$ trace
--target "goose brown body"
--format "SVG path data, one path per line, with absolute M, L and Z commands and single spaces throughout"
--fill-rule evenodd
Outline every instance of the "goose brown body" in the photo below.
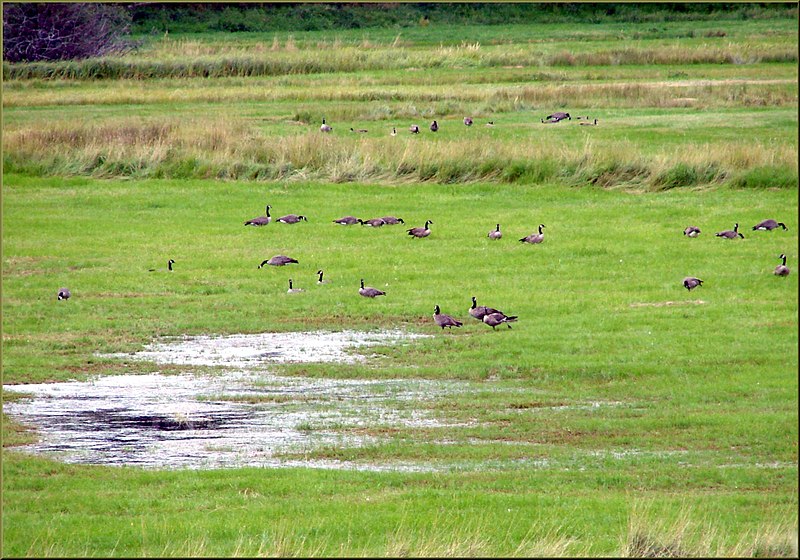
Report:
M 448 328 L 457 327 L 461 327 L 463 323 L 455 319 L 451 316 L 440 312 L 440 308 L 438 304 L 434 306 L 435 308 L 433 317 L 436 324 L 443 329 L 446 327 Z
M 288 264 L 299 264 L 299 261 L 293 258 L 287 256 L 281 255 L 277 255 L 269 259 L 264 261 L 257 267 L 262 268 L 265 264 L 273 266 L 284 266 Z
M 426 237 L 430 235 L 431 231 L 429 227 L 433 222 L 428 219 L 425 223 L 424 227 L 418 227 L 412 228 L 407 230 L 407 234 L 414 237 L 418 238 L 422 238 Z
M 385 296 L 386 294 L 385 292 L 372 287 L 366 286 L 364 285 L 364 281 L 365 280 L 361 279 L 361 286 L 359 290 L 359 294 L 364 297 L 374 298 L 380 296 Z
M 265 211 L 266 215 L 257 217 L 252 219 L 245 222 L 244 223 L 245 226 L 249 225 L 256 226 L 262 226 L 266 225 L 270 223 L 272 219 L 270 216 L 270 212 L 271 206 L 267 205 Z

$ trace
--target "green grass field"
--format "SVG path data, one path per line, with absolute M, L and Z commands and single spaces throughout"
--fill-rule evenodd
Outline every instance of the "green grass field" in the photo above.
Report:
M 408 405 L 447 422 L 427 428 L 341 425 L 339 431 L 377 436 L 375 443 L 358 447 L 327 446 L 283 455 L 287 459 L 331 459 L 355 465 L 417 463 L 436 466 L 433 472 L 370 472 L 305 468 L 166 471 L 70 465 L 25 453 L 16 447 L 37 435 L 3 414 L 3 555 L 10 556 L 797 556 L 798 328 L 797 21 L 732 21 L 556 26 L 539 29 L 428 28 L 406 32 L 373 31 L 161 38 L 122 58 L 45 68 L 76 73 L 70 78 L 48 79 L 3 67 L 3 384 L 21 384 L 160 370 L 158 364 L 123 362 L 97 354 L 134 351 L 162 336 L 391 328 L 432 335 L 401 346 L 382 346 L 366 364 L 301 364 L 277 366 L 286 375 L 354 379 L 425 379 L 458 382 L 467 390 Z M 512 329 L 492 329 L 467 315 L 471 297 L 520 317 Z M 274 215 L 305 214 L 308 223 L 245 228 L 243 221 L 262 214 L 268 203 Z M 376 229 L 330 223 L 349 213 L 366 219 L 392 213 L 407 224 Z M 599 119 L 592 128 L 570 121 L 545 126 L 539 119 L 558 109 Z M 465 324 L 452 332 L 436 328 L 431 315 L 435 304 Z M 260 261 L 282 252 L 301 261 L 292 269 L 256 268 Z M 83 78 L 93 64 L 142 75 Z M 788 231 L 755 232 L 750 227 L 768 217 L 787 223 Z M 357 295 L 360 277 L 388 294 L 373 301 Z M 545 243 L 531 247 L 517 240 L 545 224 Z M 404 231 L 432 219 L 430 238 L 410 239 Z M 713 236 L 736 223 L 746 238 L 732 241 Z M 783 279 L 772 274 L 782 252 L 792 273 Z M 697 275 L 705 284 L 688 293 L 681 281 Z M 224 74 L 193 78 L 190 64 Z M 688 224 L 703 229 L 696 240 L 682 236 Z M 55 301 L 60 286 L 71 287 L 70 301 Z M 175 272 L 149 273 L 174 258 Z M 323 116 L 335 129 L 325 137 L 318 130 Z M 285 294 L 289 277 L 306 292 Z M 313 286 L 321 267 L 332 284 Z M 500 222 L 504 239 L 486 238 Z M 426 129 L 433 118 L 443 126 L 435 135 Z

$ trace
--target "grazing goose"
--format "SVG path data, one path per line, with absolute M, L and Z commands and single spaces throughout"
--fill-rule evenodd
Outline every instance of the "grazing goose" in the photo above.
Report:
M 176 262 L 172 259 L 169 259 L 167 265 L 168 271 L 173 271 L 173 264 Z M 150 272 L 152 272 L 156 271 L 156 269 L 149 269 Z
M 427 220 L 424 227 L 417 227 L 407 230 L 408 235 L 418 238 L 423 238 L 429 236 L 431 231 L 428 226 L 434 222 Z
M 752 230 L 769 231 L 782 227 L 784 231 L 788 229 L 784 223 L 776 221 L 772 219 L 768 219 L 759 223 L 752 227 Z
M 695 277 L 687 277 L 683 279 L 683 286 L 689 291 L 703 284 L 703 280 Z
M 471 316 L 478 320 L 482 321 L 487 314 L 502 313 L 498 310 L 490 307 L 484 306 L 477 306 L 476 297 L 472 296 L 472 306 L 468 311 Z
M 362 133 L 366 133 L 369 131 L 366 129 L 360 129 L 354 130 L 351 126 L 350 131 L 353 132 Z
M 543 223 L 538 226 L 538 234 L 533 233 L 523 238 L 518 241 L 533 244 L 537 244 L 542 243 L 544 238 L 544 234 L 542 230 L 545 227 Z
M 297 223 L 301 221 L 307 221 L 307 218 L 303 215 L 290 214 L 281 217 L 276 220 L 278 222 L 288 224 L 293 224 Z
M 293 282 L 291 278 L 289 280 L 289 288 L 286 292 L 290 294 L 296 293 L 300 293 L 304 291 L 302 288 L 293 288 Z
M 360 220 L 353 216 L 346 216 L 339 219 L 332 221 L 335 223 L 342 225 L 354 225 L 360 222 Z
M 385 224 L 390 225 L 404 224 L 405 223 L 403 219 L 392 216 L 387 216 L 380 218 Z
M 744 238 L 743 234 L 738 232 L 738 223 L 736 223 L 733 230 L 726 230 L 715 234 L 716 237 L 720 237 L 728 239 L 735 239 L 738 237 Z
M 317 284 L 327 284 L 330 282 L 327 280 L 323 279 L 323 270 L 319 269 L 317 272 L 318 277 Z
M 287 256 L 281 255 L 277 255 L 269 259 L 263 261 L 257 268 L 262 268 L 265 264 L 273 266 L 284 266 L 288 264 L 295 263 L 299 264 L 299 261 L 293 258 Z
M 436 120 L 433 120 L 429 127 L 432 132 L 437 132 L 439 128 L 439 126 Z
M 385 223 L 383 219 L 379 218 L 376 218 L 367 220 L 362 220 L 358 219 L 361 224 L 362 225 L 366 225 L 370 227 L 380 227 L 384 225 Z
M 440 308 L 438 304 L 434 306 L 435 308 L 433 317 L 436 324 L 442 328 L 442 331 L 446 327 L 451 329 L 453 326 L 458 327 L 462 327 L 462 322 L 455 319 L 451 316 L 440 312 Z
M 501 312 L 486 314 L 482 319 L 484 323 L 490 326 L 495 330 L 497 326 L 501 324 L 506 323 L 509 329 L 511 329 L 511 325 L 507 323 L 510 323 L 516 321 L 518 317 L 516 316 L 507 316 Z
M 684 229 L 683 234 L 686 236 L 693 238 L 697 237 L 701 232 L 700 228 L 693 226 L 689 226 Z
M 491 231 L 487 234 L 490 239 L 500 239 L 502 238 L 502 234 L 500 230 L 500 224 L 497 224 L 495 230 Z
M 327 124 L 325 118 L 322 119 L 322 124 L 320 127 L 320 131 L 326 133 L 330 132 L 332 131 L 332 127 Z
M 393 126 L 392 131 L 390 134 L 392 136 L 396 136 L 397 134 L 396 128 L 394 127 Z
M 546 117 L 547 120 L 559 121 L 564 119 L 571 120 L 570 114 L 565 112 L 556 112 Z
M 67 288 L 60 288 L 58 291 L 57 295 L 57 299 L 60 300 L 66 300 L 70 298 L 71 297 L 71 293 L 69 289 Z
M 777 266 L 774 271 L 774 274 L 778 276 L 787 276 L 790 274 L 790 270 L 786 265 L 786 261 L 787 259 L 785 254 L 781 254 L 779 258 L 783 259 L 782 260 L 782 264 Z
M 249 225 L 256 226 L 262 226 L 266 225 L 270 223 L 272 219 L 270 216 L 271 205 L 266 205 L 266 216 L 260 216 L 244 222 L 245 226 Z
M 473 122 L 473 119 L 470 117 L 464 117 L 463 121 L 465 126 L 472 126 Z
M 359 294 L 365 297 L 374 298 L 378 296 L 383 296 L 387 294 L 385 292 L 372 287 L 365 287 L 363 278 L 361 281 L 361 287 L 359 290 Z
M 585 126 L 596 126 L 597 124 L 597 119 L 594 119 L 593 122 L 583 122 L 579 123 L 580 125 Z
M 414 134 L 419 134 L 420 130 L 418 125 L 412 125 L 409 127 L 409 131 Z

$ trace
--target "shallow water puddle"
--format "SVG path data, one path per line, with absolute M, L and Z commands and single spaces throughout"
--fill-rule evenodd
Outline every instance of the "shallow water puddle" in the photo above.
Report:
M 347 350 L 367 345 L 395 343 L 423 335 L 409 335 L 401 332 L 363 333 L 349 331 L 341 333 L 268 333 L 253 335 L 188 337 L 149 345 L 142 352 L 117 356 L 173 364 L 224 366 L 221 374 L 173 375 L 152 374 L 105 376 L 90 381 L 31 385 L 3 386 L 5 390 L 31 393 L 34 398 L 5 403 L 4 412 L 38 429 L 41 441 L 24 449 L 54 456 L 66 462 L 114 465 L 135 465 L 153 468 L 215 468 L 253 466 L 301 466 L 382 470 L 423 470 L 421 465 L 355 465 L 332 461 L 285 461 L 275 456 L 283 452 L 300 452 L 324 446 L 360 446 L 376 440 L 370 437 L 343 434 L 339 429 L 362 426 L 429 426 L 441 423 L 413 405 L 462 388 L 460 384 L 415 380 L 339 380 L 277 376 L 264 367 L 275 362 L 351 362 L 365 359 Z

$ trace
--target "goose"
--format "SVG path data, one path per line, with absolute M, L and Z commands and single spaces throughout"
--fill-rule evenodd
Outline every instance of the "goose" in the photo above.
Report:
M 369 131 L 366 129 L 360 129 L 354 130 L 351 126 L 350 131 L 353 132 L 362 133 L 366 133 Z
M 715 234 L 716 237 L 720 237 L 730 239 L 735 239 L 738 237 L 744 238 L 743 234 L 738 232 L 738 223 L 736 223 L 733 230 L 726 230 Z
M 497 326 L 501 324 L 506 323 L 509 329 L 511 329 L 511 325 L 507 323 L 515 322 L 518 317 L 516 316 L 507 316 L 501 312 L 497 312 L 484 315 L 483 319 L 482 319 L 484 323 L 490 326 L 495 330 Z
M 552 120 L 559 121 L 564 119 L 571 120 L 570 114 L 565 112 L 556 112 L 546 117 L 547 120 Z
M 393 126 L 392 131 L 390 134 L 392 136 L 396 136 L 397 134 L 396 128 L 394 127 Z
M 502 234 L 500 230 L 500 224 L 497 224 L 495 230 L 491 231 L 487 234 L 490 239 L 498 239 L 502 238 Z
M 169 271 L 173 271 L 173 264 L 176 262 L 172 259 L 169 259 L 167 263 L 168 272 Z M 152 272 L 156 271 L 156 269 L 149 269 L 150 272 Z
M 418 238 L 422 238 L 427 237 L 430 233 L 429 225 L 434 222 L 427 220 L 424 227 L 417 227 L 407 230 L 408 235 Z
M 470 117 L 464 117 L 463 121 L 465 126 L 472 126 L 473 122 L 473 119 Z
M 703 280 L 695 277 L 687 277 L 683 279 L 683 286 L 689 291 L 703 284 Z
M 782 264 L 777 266 L 774 271 L 774 274 L 778 276 L 788 276 L 790 273 L 790 269 L 786 265 L 786 261 L 787 259 L 785 254 L 781 254 L 779 258 L 783 259 L 782 260 Z
M 597 124 L 597 119 L 594 119 L 593 122 L 583 122 L 579 123 L 580 125 L 585 126 L 596 126 Z
M 332 127 L 327 124 L 325 118 L 322 119 L 322 124 L 320 127 L 320 131 L 326 133 L 330 132 L 332 131 Z
M 576 118 L 577 120 L 581 120 L 586 119 L 584 120 L 588 120 L 591 118 L 588 116 L 577 116 Z
M 260 216 L 244 222 L 245 227 L 246 226 L 250 225 L 255 226 L 262 226 L 266 225 L 270 223 L 272 219 L 270 216 L 271 205 L 266 205 L 266 216 Z
M 289 280 L 289 288 L 287 291 L 288 294 L 300 293 L 304 291 L 302 288 L 293 288 L 293 282 L 291 278 Z
M 414 134 L 418 134 L 420 132 L 419 127 L 418 125 L 412 125 L 409 127 L 409 131 Z
M 783 231 L 788 229 L 784 223 L 776 221 L 772 219 L 768 219 L 758 223 L 752 227 L 752 230 L 770 231 L 779 227 L 783 227 Z
M 359 294 L 365 297 L 374 298 L 380 296 L 385 296 L 386 294 L 385 292 L 372 287 L 365 287 L 363 278 L 361 281 L 361 287 L 359 290 Z
M 354 216 L 346 216 L 339 219 L 333 220 L 333 222 L 342 225 L 354 225 L 360 222 L 360 220 Z
M 363 220 L 358 220 L 361 225 L 366 225 L 370 227 L 380 227 L 384 225 L 386 223 L 380 218 L 373 218 L 375 219 Z
M 545 227 L 543 223 L 538 226 L 538 234 L 533 233 L 523 238 L 518 241 L 533 244 L 537 244 L 542 243 L 544 238 L 544 234 L 542 230 Z
M 693 226 L 689 226 L 684 229 L 683 234 L 686 236 L 693 238 L 697 237 L 701 232 L 700 228 Z
M 317 284 L 327 284 L 330 282 L 327 280 L 323 279 L 323 270 L 319 269 L 317 272 L 318 277 Z
M 307 218 L 303 215 L 290 214 L 279 218 L 275 221 L 282 223 L 289 224 L 293 224 L 297 223 L 301 221 L 307 221 Z
M 385 224 L 390 225 L 404 224 L 405 223 L 403 219 L 392 216 L 387 216 L 380 218 Z
M 296 263 L 299 264 L 299 261 L 293 258 L 287 256 L 281 255 L 277 255 L 269 259 L 263 261 L 257 268 L 262 268 L 265 264 L 273 266 L 284 266 L 288 264 Z
M 492 127 L 494 126 L 494 122 L 492 121 L 490 121 L 484 126 L 488 127 Z
M 433 120 L 429 127 L 432 132 L 437 132 L 439 128 L 439 126 L 436 120 Z
M 440 312 L 440 306 L 437 304 L 434 311 L 433 317 L 436 324 L 443 329 L 446 327 L 450 329 L 454 326 L 457 327 L 461 327 L 463 323 L 455 319 L 451 316 Z
M 57 297 L 58 300 L 66 300 L 70 298 L 71 297 L 71 293 L 69 289 L 64 287 L 63 287 L 58 290 Z
M 484 306 L 477 306 L 476 297 L 472 296 L 472 305 L 467 312 L 473 317 L 478 320 L 482 321 L 484 316 L 488 314 L 501 313 L 499 310 L 490 307 Z

